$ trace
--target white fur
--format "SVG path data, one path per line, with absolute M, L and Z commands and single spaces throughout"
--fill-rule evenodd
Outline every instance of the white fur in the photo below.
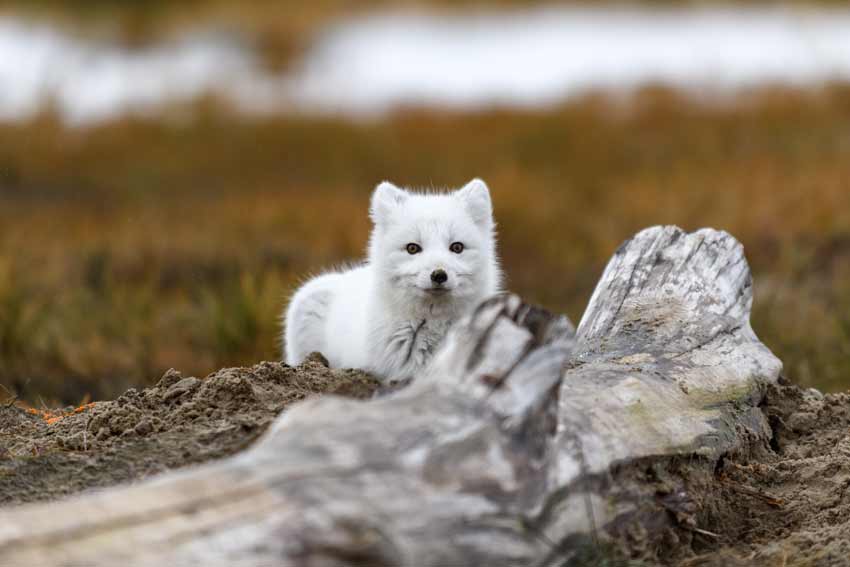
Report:
M 322 352 L 333 367 L 348 367 L 364 369 L 384 378 L 406 379 L 415 376 L 425 365 L 452 323 L 484 299 L 498 292 L 502 278 L 496 255 L 491 198 L 486 183 L 476 178 L 458 191 L 445 194 L 420 194 L 401 189 L 387 182 L 379 184 L 372 195 L 370 216 L 374 224 L 366 262 L 355 268 L 323 274 L 308 281 L 292 297 L 285 315 L 285 359 L 288 364 L 298 364 L 312 351 Z M 431 274 L 440 268 L 448 275 L 444 292 L 434 292 Z M 407 252 L 408 243 L 418 244 L 423 250 L 415 255 Z M 460 254 L 451 251 L 450 246 L 458 241 L 465 247 Z

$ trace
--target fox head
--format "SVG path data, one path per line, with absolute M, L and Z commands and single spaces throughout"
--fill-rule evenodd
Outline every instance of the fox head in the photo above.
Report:
M 476 179 L 455 192 L 423 194 L 404 190 L 388 182 L 379 183 L 372 196 L 370 214 L 374 226 L 369 251 L 369 261 L 375 267 L 380 286 L 399 301 L 417 300 L 434 306 L 476 302 L 498 291 L 500 275 L 496 257 L 493 213 L 489 189 L 483 181 Z

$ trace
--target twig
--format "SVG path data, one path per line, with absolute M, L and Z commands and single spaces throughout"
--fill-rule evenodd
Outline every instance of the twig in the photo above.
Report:
M 722 483 L 729 485 L 732 489 L 744 494 L 750 496 L 760 499 L 769 505 L 776 508 L 780 508 L 784 506 L 785 502 L 780 498 L 775 497 L 769 494 L 747 486 L 739 484 L 733 481 L 721 479 Z
M 717 539 L 719 539 L 720 535 L 713 532 L 695 527 L 691 527 L 690 530 L 697 533 Z

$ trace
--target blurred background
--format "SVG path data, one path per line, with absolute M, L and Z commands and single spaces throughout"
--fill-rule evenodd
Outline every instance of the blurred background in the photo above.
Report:
M 288 295 L 306 275 L 363 254 L 370 228 L 367 216 L 369 192 L 383 178 L 411 187 L 456 187 L 478 175 L 492 189 L 509 289 L 578 320 L 606 261 L 621 242 L 646 226 L 667 222 L 691 230 L 706 226 L 728 230 L 744 243 L 755 277 L 754 329 L 784 361 L 790 379 L 829 391 L 850 388 L 850 8 L 840 1 L 696 3 L 656 2 L 560 4 L 505 0 L 497 3 L 427 0 L 405 2 L 162 0 L 3 0 L 0 11 L 0 399 L 16 395 L 34 404 L 75 404 L 150 383 L 171 366 L 198 376 L 224 366 L 280 359 L 279 316 Z

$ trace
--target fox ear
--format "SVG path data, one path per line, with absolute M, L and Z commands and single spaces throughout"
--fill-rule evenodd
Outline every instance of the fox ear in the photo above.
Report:
M 409 196 L 407 192 L 397 187 L 388 181 L 384 181 L 378 185 L 374 191 L 371 199 L 370 216 L 374 224 L 378 225 L 386 223 L 393 211 L 405 202 Z
M 472 218 L 474 222 L 480 226 L 489 226 L 492 222 L 492 204 L 489 190 L 486 184 L 483 180 L 476 178 L 460 189 L 455 194 L 464 204 L 468 213 Z

